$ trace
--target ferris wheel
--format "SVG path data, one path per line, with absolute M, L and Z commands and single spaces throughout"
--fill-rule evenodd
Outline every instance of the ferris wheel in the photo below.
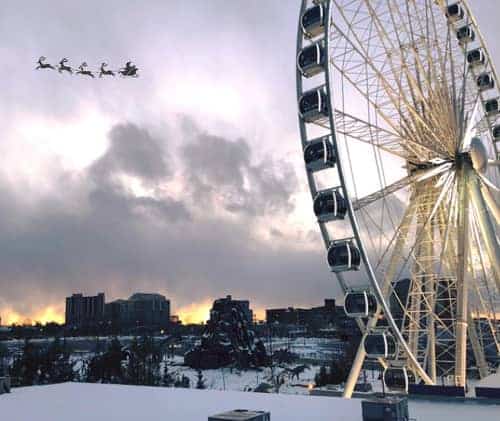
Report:
M 376 360 L 384 367 L 384 382 L 389 389 L 407 392 L 409 383 L 442 384 L 465 387 L 469 370 L 484 378 L 489 374 L 500 354 L 499 322 L 500 312 L 500 251 L 497 234 L 500 212 L 498 201 L 500 170 L 497 144 L 500 140 L 500 82 L 478 25 L 466 0 L 302 0 L 297 37 L 297 93 L 300 131 L 308 182 L 313 201 L 313 207 L 325 245 L 328 265 L 335 274 L 344 293 L 344 307 L 347 315 L 355 319 L 363 335 L 343 395 L 350 398 L 366 358 Z

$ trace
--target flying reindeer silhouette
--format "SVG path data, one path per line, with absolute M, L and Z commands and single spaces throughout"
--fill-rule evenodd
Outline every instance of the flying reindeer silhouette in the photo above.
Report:
M 114 77 L 115 75 L 115 73 L 111 70 L 106 70 L 106 68 L 108 65 L 108 63 L 104 62 L 101 63 L 101 64 L 99 76 L 101 79 L 103 75 L 104 76 L 109 75 Z
M 62 73 L 64 71 L 68 72 L 73 75 L 73 71 L 71 67 L 66 65 L 65 63 L 69 62 L 67 58 L 63 58 L 59 63 L 59 68 L 58 66 L 59 73 Z
M 41 56 L 38 61 L 37 60 L 38 65 L 36 68 L 36 70 L 49 68 L 53 70 L 56 68 L 49 63 L 45 63 L 43 62 L 47 59 L 45 58 L 47 57 Z
M 86 62 L 83 62 L 78 68 L 80 69 L 75 73 L 78 74 L 79 74 L 87 76 L 94 78 L 95 77 L 91 70 L 87 70 L 87 68 L 88 66 Z

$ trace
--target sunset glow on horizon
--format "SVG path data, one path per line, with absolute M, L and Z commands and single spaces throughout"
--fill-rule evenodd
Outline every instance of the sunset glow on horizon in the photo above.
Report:
M 65 322 L 64 309 L 60 306 L 50 305 L 44 308 L 35 310 L 33 313 L 21 313 L 9 308 L 0 309 L 1 324 L 5 326 L 18 325 L 33 325 L 38 323 L 45 324 L 52 322 L 62 324 Z M 194 324 L 205 323 L 210 317 L 210 310 L 213 303 L 213 299 L 207 299 L 200 302 L 189 304 L 181 307 L 176 311 L 171 312 L 179 317 L 183 324 Z M 265 309 L 259 308 L 253 309 L 254 317 L 258 320 L 265 320 Z
M 4 309 L 0 311 L 0 314 L 2 325 L 9 326 L 14 325 L 33 325 L 38 323 L 45 324 L 53 322 L 59 324 L 63 324 L 65 320 L 63 311 L 56 306 L 49 306 L 37 310 L 31 314 L 23 314 L 11 309 Z

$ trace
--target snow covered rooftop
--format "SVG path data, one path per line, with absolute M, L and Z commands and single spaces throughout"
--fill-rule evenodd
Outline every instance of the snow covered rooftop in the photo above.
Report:
M 499 388 L 500 388 L 500 368 L 499 371 L 486 377 L 479 381 L 476 385 L 476 387 Z
M 204 421 L 211 415 L 234 409 L 270 410 L 272 421 L 361 421 L 361 400 L 346 400 L 339 398 L 302 396 L 202 390 L 74 383 L 56 385 L 31 387 L 14 389 L 12 393 L 0 396 L 0 419 L 7 421 L 104 421 L 115 420 L 126 421 L 149 420 Z M 469 421 L 477 418 L 486 421 L 500 420 L 500 406 L 475 404 L 413 401 L 410 404 L 410 416 L 418 421 Z

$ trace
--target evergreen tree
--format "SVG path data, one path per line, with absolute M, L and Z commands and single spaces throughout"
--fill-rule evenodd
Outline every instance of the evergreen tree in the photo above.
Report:
M 127 353 L 118 339 L 114 338 L 109 344 L 107 349 L 104 353 L 94 356 L 87 362 L 86 373 L 83 377 L 89 382 L 112 383 L 125 383 L 125 375 L 124 362 L 127 357 Z
M 205 380 L 204 380 L 202 371 L 199 368 L 197 371 L 197 378 L 196 389 L 204 389 L 206 388 L 205 384 Z
M 128 384 L 157 386 L 161 384 L 162 379 L 161 372 L 161 363 L 163 355 L 160 345 L 154 342 L 154 338 L 145 336 L 139 340 L 135 337 L 128 348 L 128 357 L 126 373 L 126 379 Z
M 328 375 L 326 367 L 322 364 L 319 371 L 315 376 L 315 383 L 316 387 L 320 387 L 326 385 L 328 381 Z
M 42 349 L 39 354 L 40 358 L 38 370 L 40 375 L 39 382 L 43 384 L 61 383 L 64 382 L 73 381 L 75 377 L 74 364 L 71 360 L 71 352 L 65 340 L 61 342 L 60 338 L 55 338 L 48 346 L 46 349 Z
M 26 338 L 21 354 L 14 359 L 11 374 L 15 383 L 21 386 L 29 386 L 39 384 L 40 375 L 39 371 L 40 359 L 39 351 L 35 345 Z
M 8 372 L 10 354 L 9 350 L 6 345 L 0 342 L 0 377 L 6 375 Z
M 174 383 L 174 387 L 179 388 L 190 388 L 190 380 L 187 376 L 183 375 L 179 377 L 177 377 Z
M 333 360 L 330 367 L 329 384 L 339 385 L 347 380 L 348 373 L 346 369 L 346 364 L 344 360 L 337 361 Z
M 105 369 L 105 376 L 107 380 L 112 383 L 122 383 L 124 376 L 123 362 L 126 360 L 127 354 L 119 340 L 115 337 L 111 342 L 105 355 L 104 367 Z
M 330 365 L 328 369 L 323 365 L 321 366 L 319 371 L 315 377 L 315 384 L 317 387 L 324 386 L 330 384 L 338 385 L 346 381 L 348 374 L 345 361 L 343 360 L 333 360 Z
M 163 368 L 163 372 L 162 376 L 161 385 L 165 387 L 169 387 L 173 386 L 175 380 L 174 380 L 173 376 L 169 372 L 167 363 L 165 361 Z

